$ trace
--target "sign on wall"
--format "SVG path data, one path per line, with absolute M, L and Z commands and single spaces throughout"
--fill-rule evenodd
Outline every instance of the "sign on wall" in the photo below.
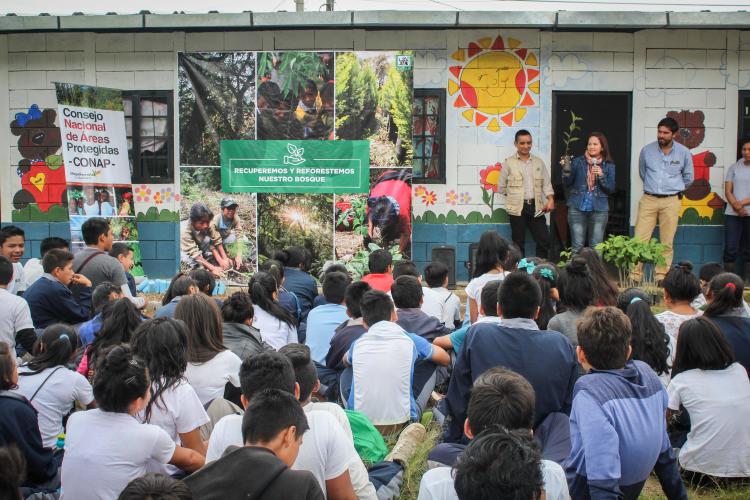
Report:
M 248 141 L 221 141 L 222 190 L 226 192 L 293 193 L 360 193 L 369 191 L 369 141 L 362 140 L 354 141 Z

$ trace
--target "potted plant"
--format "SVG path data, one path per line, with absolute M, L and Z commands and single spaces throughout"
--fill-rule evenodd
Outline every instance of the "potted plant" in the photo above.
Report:
M 632 271 L 639 264 L 665 265 L 664 253 L 667 247 L 655 239 L 645 242 L 639 239 L 621 235 L 610 235 L 605 241 L 597 245 L 596 249 L 601 255 L 603 260 L 615 266 L 618 271 L 620 286 L 626 288 L 640 285 L 653 294 L 658 291 L 658 287 L 653 278 L 653 273 L 649 273 L 648 279 L 641 283 L 636 283 L 632 276 Z

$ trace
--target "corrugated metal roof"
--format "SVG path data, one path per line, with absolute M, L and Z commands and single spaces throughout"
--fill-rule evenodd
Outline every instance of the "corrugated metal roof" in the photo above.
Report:
M 0 33 L 31 31 L 100 31 L 215 30 L 323 28 L 421 29 L 440 28 L 516 28 L 559 29 L 593 29 L 634 30 L 652 28 L 750 29 L 750 12 L 643 12 L 619 11 L 571 12 L 567 11 L 543 12 L 463 11 L 458 12 L 436 11 L 335 11 L 331 12 L 259 12 L 188 14 L 183 13 L 163 14 L 140 13 L 128 14 L 51 16 L 47 15 L 29 16 L 8 15 L 0 17 Z

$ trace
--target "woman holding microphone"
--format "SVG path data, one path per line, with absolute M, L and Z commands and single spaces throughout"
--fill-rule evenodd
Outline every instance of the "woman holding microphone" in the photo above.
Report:
M 615 189 L 615 166 L 611 158 L 606 137 L 601 132 L 591 132 L 588 137 L 587 148 L 584 154 L 574 159 L 569 166 L 562 171 L 563 181 L 570 191 L 567 202 L 568 208 L 568 218 L 572 242 L 572 249 L 574 253 L 586 245 L 588 239 L 588 246 L 594 247 L 603 241 L 609 210 L 608 197 Z

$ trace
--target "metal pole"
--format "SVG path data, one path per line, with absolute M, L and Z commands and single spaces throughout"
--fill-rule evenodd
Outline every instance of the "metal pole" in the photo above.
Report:
M 326 11 L 334 11 L 334 1 L 336 0 L 326 0 Z
M 296 12 L 303 12 L 304 10 L 304 0 L 295 0 L 296 10 Z

